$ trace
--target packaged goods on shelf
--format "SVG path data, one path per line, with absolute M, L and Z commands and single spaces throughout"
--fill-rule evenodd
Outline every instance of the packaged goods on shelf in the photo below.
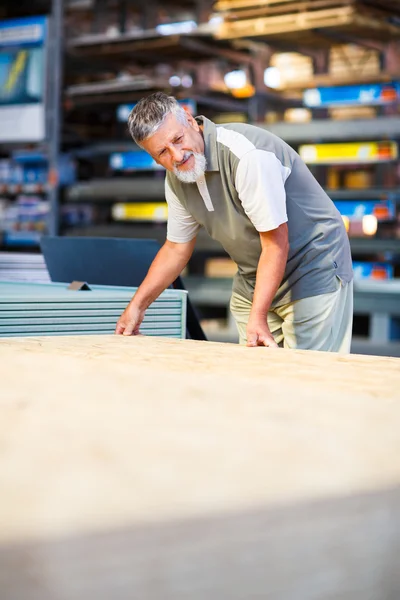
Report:
M 306 123 L 311 121 L 312 115 L 311 111 L 305 108 L 291 108 L 284 111 L 284 121 L 291 123 Z
M 341 121 L 347 120 L 368 119 L 372 119 L 376 118 L 377 114 L 377 110 L 375 107 L 365 106 L 356 106 L 352 107 L 336 107 L 328 109 L 328 114 L 331 119 Z
M 48 226 L 48 218 L 50 210 L 50 206 L 49 202 L 41 197 L 29 196 L 19 196 L 14 202 L 10 203 L 4 212 L 4 219 L 2 223 L 4 244 L 8 246 L 17 245 L 38 245 L 41 236 L 47 232 Z
M 91 204 L 80 204 L 63 204 L 60 208 L 60 224 L 61 228 L 90 226 L 96 221 L 97 211 L 96 207 Z
M 327 174 L 327 186 L 329 190 L 338 189 L 343 187 L 350 190 L 357 189 L 361 190 L 371 188 L 373 185 L 373 172 L 369 169 L 354 169 L 348 170 L 348 168 L 334 166 L 328 167 Z
M 305 105 L 311 108 L 336 107 L 354 107 L 382 105 L 390 104 L 400 101 L 400 86 L 399 82 L 384 84 L 369 84 L 342 86 L 331 86 L 308 89 L 303 92 L 303 101 Z
M 351 220 L 362 220 L 363 217 L 371 215 L 375 216 L 378 221 L 384 221 L 396 219 L 396 206 L 394 201 L 376 199 L 378 200 L 335 200 L 334 203 L 337 208 L 342 215 L 347 217 Z
M 205 275 L 208 277 L 232 277 L 236 274 L 237 270 L 237 266 L 235 262 L 228 258 L 210 258 L 205 261 Z
M 353 265 L 354 277 L 357 280 L 365 279 L 372 280 L 384 280 L 393 279 L 394 275 L 394 266 L 387 263 L 371 263 L 367 262 L 353 261 Z

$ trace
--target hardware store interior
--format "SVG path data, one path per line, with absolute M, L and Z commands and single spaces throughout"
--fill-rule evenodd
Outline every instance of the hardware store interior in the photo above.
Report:
M 3 0 L 0 7 L 0 357 L 0 600 L 132 600 L 251 600 L 400 600 L 400 400 L 400 1 L 392 0 L 116 0 Z M 338 333 L 348 309 L 347 348 L 298 342 L 311 314 L 298 325 L 296 307 L 316 298 L 321 324 Z M 135 137 L 132 129 L 146 109 L 142 98 L 168 102 L 175 97 L 174 109 L 147 136 Z M 262 190 L 276 190 L 270 165 L 278 164 L 284 219 L 262 228 Z M 207 162 L 199 176 L 184 181 L 177 173 L 199 163 L 197 149 L 166 135 L 172 119 L 183 130 L 183 139 L 196 139 Z M 297 219 L 293 205 L 308 188 L 324 207 L 305 211 L 310 221 Z M 267 266 L 284 231 L 289 240 L 280 274 Z M 328 315 L 327 303 L 352 285 L 352 304 Z M 175 251 L 153 294 L 150 266 Z M 267 306 L 262 297 L 262 273 L 279 278 Z M 334 290 L 325 284 L 326 251 L 338 272 Z M 132 321 L 131 298 L 149 298 L 140 321 Z M 267 160 L 263 176 L 246 159 L 247 148 Z M 179 200 L 179 191 L 195 187 L 202 210 L 191 212 L 192 193 Z M 265 307 L 265 329 L 254 326 L 257 305 Z M 191 219 L 197 220 L 196 238 L 180 238 Z M 231 230 L 246 221 L 247 240 L 240 232 L 226 244 Z M 270 313 L 279 314 L 281 338 L 273 331 Z M 250 306 L 243 331 L 238 313 L 246 303 Z M 275 191 L 268 202 L 275 219 L 279 216 Z M 219 205 L 231 202 L 228 187 L 236 196 L 222 218 Z M 154 155 L 156 141 L 167 140 L 162 154 Z M 257 241 L 259 265 L 249 257 Z M 250 300 L 239 293 L 252 287 Z M 350 268 L 343 267 L 348 246 Z M 334 238 L 332 220 L 342 236 Z M 286 323 L 285 309 L 294 310 Z

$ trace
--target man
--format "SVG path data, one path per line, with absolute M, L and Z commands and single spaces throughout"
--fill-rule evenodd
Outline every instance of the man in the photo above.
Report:
M 204 117 L 194 118 L 183 110 L 174 98 L 161 93 L 155 93 L 141 100 L 130 113 L 128 124 L 133 139 L 167 170 L 165 191 L 168 208 L 167 240 L 154 260 L 145 279 L 117 323 L 116 333 L 126 335 L 137 334 L 146 309 L 179 275 L 192 255 L 198 230 L 203 225 L 211 237 L 219 241 L 239 267 L 234 281 L 230 307 L 237 324 L 241 343 L 250 346 L 282 347 L 343 352 L 349 352 L 352 326 L 352 264 L 349 242 L 340 214 L 296 152 L 282 140 L 263 129 L 249 125 L 236 123 L 218 126 Z

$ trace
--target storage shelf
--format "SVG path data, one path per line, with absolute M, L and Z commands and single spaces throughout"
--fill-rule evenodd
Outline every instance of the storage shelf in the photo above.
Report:
M 142 177 L 124 177 L 104 179 L 99 179 L 78 183 L 68 187 L 65 192 L 65 199 L 70 202 L 92 202 L 96 203 L 128 201 L 165 200 L 164 177 Z
M 93 60 L 103 60 L 106 56 L 108 63 L 115 58 L 120 64 L 124 59 L 127 63 L 131 63 L 132 59 L 141 64 L 152 64 L 160 62 L 160 59 L 169 63 L 196 60 L 205 60 L 217 57 L 229 60 L 238 64 L 249 64 L 252 60 L 251 54 L 245 50 L 236 50 L 231 42 L 214 39 L 211 35 L 202 34 L 197 31 L 191 34 L 160 35 L 155 29 L 141 32 L 121 34 L 113 38 L 104 34 L 89 35 L 83 36 L 67 41 L 67 50 L 71 55 L 89 57 Z
M 353 255 L 359 255 L 388 254 L 399 257 L 400 257 L 400 239 L 396 239 L 390 238 L 386 239 L 374 238 L 350 238 L 351 251 Z
M 164 243 L 166 236 L 166 224 L 162 223 L 160 224 L 156 223 L 128 224 L 111 223 L 109 224 L 69 228 L 64 231 L 68 235 L 109 237 L 140 238 L 150 238 L 157 239 L 161 244 Z M 350 238 L 351 251 L 354 256 L 359 255 L 364 255 L 389 254 L 395 259 L 400 256 L 400 239 L 362 238 Z M 227 256 L 226 252 L 218 242 L 209 237 L 203 227 L 198 233 L 195 251 L 205 252 L 214 255 Z
M 118 199 L 123 199 L 127 201 L 156 200 L 161 200 L 165 198 L 164 189 L 164 177 L 156 177 L 134 175 L 130 177 L 121 177 L 94 179 L 67 186 L 65 196 L 67 200 L 73 202 L 88 201 L 101 203 Z M 332 200 L 385 200 L 400 201 L 400 188 L 368 188 L 366 189 L 324 189 Z
M 325 189 L 328 196 L 333 200 L 369 200 L 367 199 L 376 200 L 376 199 L 385 200 L 400 201 L 400 188 L 378 188 L 356 189 Z
M 400 117 L 379 117 L 375 119 L 341 120 L 322 119 L 300 124 L 288 123 L 262 124 L 264 123 L 255 124 L 284 139 L 287 143 L 320 141 L 327 140 L 335 140 L 339 141 L 352 140 L 395 139 L 400 137 Z
M 386 313 L 396 316 L 400 316 L 400 280 L 382 281 L 354 281 L 354 310 L 355 314 L 367 314 L 376 312 L 376 307 L 379 306 L 379 312 Z M 184 278 L 184 284 L 189 293 L 189 297 L 194 304 L 200 306 L 210 306 L 219 307 L 228 306 L 230 299 L 232 288 L 232 278 L 209 278 L 201 276 L 189 276 Z

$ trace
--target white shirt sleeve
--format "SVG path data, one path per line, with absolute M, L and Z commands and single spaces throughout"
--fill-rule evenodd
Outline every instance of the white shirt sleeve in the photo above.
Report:
M 165 181 L 165 195 L 168 206 L 167 237 L 167 240 L 177 243 L 185 243 L 191 241 L 196 236 L 200 226 L 194 219 L 192 215 L 184 208 L 177 197 L 171 189 L 166 178 Z
M 284 167 L 274 153 L 259 149 L 255 149 L 248 152 L 241 158 L 236 172 L 235 185 L 237 191 L 245 212 L 258 232 L 263 232 L 275 229 L 287 221 L 285 182 L 291 171 L 288 167 Z

